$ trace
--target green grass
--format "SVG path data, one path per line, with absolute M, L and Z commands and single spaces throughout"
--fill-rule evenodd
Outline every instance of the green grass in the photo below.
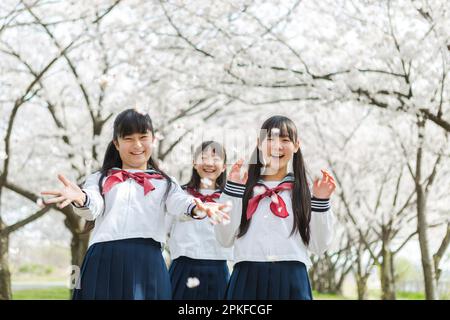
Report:
M 425 294 L 421 292 L 397 292 L 397 299 L 402 300 L 425 300 Z
M 13 293 L 13 300 L 66 300 L 70 298 L 70 294 L 69 289 L 62 287 L 54 287 L 56 288 L 36 289 L 32 289 L 18 290 Z M 343 300 L 348 299 L 343 296 L 328 294 L 320 294 L 316 292 L 313 292 L 313 296 L 315 300 Z
M 33 289 L 17 290 L 13 292 L 13 300 L 66 300 L 70 299 L 70 290 L 64 287 L 54 287 L 56 288 L 37 289 Z M 348 300 L 353 298 L 340 295 L 326 294 L 321 294 L 313 290 L 313 296 L 314 300 Z M 397 292 L 397 299 L 402 300 L 424 300 L 424 294 L 420 292 L 415 293 L 407 292 Z
M 348 298 L 344 296 L 340 295 L 330 294 L 323 294 L 316 292 L 318 291 L 313 291 L 313 299 L 316 300 L 348 300 Z
M 20 290 L 14 291 L 12 296 L 13 300 L 68 300 L 70 297 L 70 289 L 63 287 L 54 287 L 56 288 L 36 289 L 30 289 Z

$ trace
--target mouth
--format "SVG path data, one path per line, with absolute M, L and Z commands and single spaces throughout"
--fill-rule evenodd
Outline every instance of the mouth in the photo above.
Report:
M 273 154 L 272 153 L 271 158 L 277 159 L 281 159 L 286 156 L 283 154 Z
M 142 152 L 129 152 L 133 155 L 143 155 L 144 153 L 144 151 L 140 151 Z
M 204 169 L 203 167 L 203 171 L 206 173 L 214 173 L 217 171 L 214 169 Z

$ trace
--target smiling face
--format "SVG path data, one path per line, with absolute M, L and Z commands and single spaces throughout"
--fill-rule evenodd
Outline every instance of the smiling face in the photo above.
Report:
M 224 172 L 226 168 L 225 166 L 224 159 L 217 155 L 212 148 L 207 148 L 202 152 L 198 155 L 194 161 L 194 168 L 199 175 L 201 179 L 208 179 L 211 183 L 211 185 L 207 186 L 202 182 L 201 188 L 207 187 L 208 188 L 214 188 L 217 178 Z
M 150 130 L 146 133 L 136 133 L 119 137 L 113 142 L 120 155 L 122 162 L 122 169 L 132 169 L 147 170 L 147 164 L 151 156 L 154 138 Z
M 282 176 L 287 173 L 289 161 L 293 158 L 294 153 L 298 151 L 300 146 L 299 140 L 295 142 L 287 135 L 280 134 L 278 129 L 272 129 L 272 132 L 268 133 L 258 144 L 262 157 L 264 166 L 264 175 L 280 175 Z

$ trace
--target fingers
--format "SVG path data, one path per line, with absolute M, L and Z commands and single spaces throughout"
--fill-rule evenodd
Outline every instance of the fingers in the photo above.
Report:
M 333 193 L 336 188 L 336 183 L 334 179 L 328 171 L 324 169 L 321 170 L 322 174 L 322 179 L 318 178 L 314 181 L 314 185 L 313 185 L 315 192 L 323 193 L 324 191 L 327 195 L 325 196 L 328 197 Z M 321 195 L 324 196 L 325 194 Z
M 330 189 L 330 191 L 331 193 L 335 191 L 336 187 L 336 186 L 334 183 Z
M 61 194 L 61 192 L 57 190 L 50 190 L 48 191 L 43 191 L 42 190 L 41 195 L 51 195 L 60 196 Z
M 230 220 L 230 217 L 227 213 L 223 212 L 222 213 L 222 217 L 227 220 Z
M 205 211 L 206 209 L 204 204 L 200 199 L 196 198 L 194 198 L 194 202 L 196 203 L 198 209 L 202 211 Z
M 332 182 L 331 183 L 335 184 L 335 180 L 334 179 L 331 175 L 327 170 L 322 169 L 321 171 L 323 176 L 322 177 L 322 181 L 326 183 Z
M 212 203 L 205 203 L 204 206 L 204 212 L 206 212 L 206 214 L 210 219 L 214 225 L 218 223 L 224 223 L 224 220 L 230 220 L 230 217 L 226 212 L 222 211 L 226 208 L 228 208 L 228 204 Z
M 71 204 L 72 201 L 70 199 L 66 199 L 66 200 L 62 202 L 62 203 L 57 206 L 61 209 L 62 209 L 68 205 Z
M 58 174 L 58 179 L 66 186 L 70 186 L 71 182 L 70 184 L 70 181 L 61 174 Z
M 246 171 L 243 176 L 242 182 L 243 180 L 244 184 L 246 184 L 248 179 L 248 172 Z
M 330 191 L 331 193 L 334 192 L 335 188 L 336 190 L 336 185 L 334 181 L 331 181 L 330 186 Z
M 44 201 L 45 204 L 50 204 L 63 202 L 63 201 L 67 200 L 67 198 L 63 196 L 59 196 L 61 197 L 55 197 Z
M 328 178 L 328 177 L 327 173 L 323 170 L 321 170 L 322 174 L 322 178 L 321 181 L 322 183 L 326 183 Z
M 236 163 L 232 166 L 232 171 L 239 171 L 241 168 L 244 162 L 245 161 L 241 158 L 239 159 L 238 159 Z
M 319 186 L 319 180 L 320 182 L 319 178 L 316 178 L 314 181 L 313 186 L 314 188 L 318 188 Z

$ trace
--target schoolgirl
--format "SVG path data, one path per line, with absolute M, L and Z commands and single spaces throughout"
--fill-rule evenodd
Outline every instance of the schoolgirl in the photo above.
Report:
M 264 122 L 248 171 L 242 178 L 240 173 L 243 161 L 239 161 L 233 166 L 220 201 L 232 201 L 229 225 L 220 224 L 215 226 L 216 237 L 223 246 L 234 246 L 234 266 L 226 294 L 226 299 L 312 299 L 311 289 L 307 269 L 311 264 L 309 252 L 320 255 L 325 251 L 332 241 L 334 219 L 330 206 L 330 198 L 335 188 L 334 178 L 326 171 L 322 170 L 322 178 L 314 181 L 312 188 L 312 198 L 308 183 L 296 127 L 292 120 L 283 116 L 274 116 Z
M 213 224 L 206 219 L 197 220 L 191 219 L 170 217 L 169 226 L 170 231 L 168 244 L 172 261 L 169 271 L 172 284 L 173 299 L 186 300 L 196 299 L 201 300 L 212 300 L 223 299 L 229 277 L 227 261 L 232 259 L 232 249 L 221 246 L 215 238 Z M 194 152 L 194 160 L 190 181 L 182 188 L 189 194 L 205 202 L 216 202 L 221 194 L 226 182 L 226 153 L 222 145 L 214 141 L 205 141 Z
M 208 206 L 192 196 L 186 194 L 176 182 L 159 168 L 152 156 L 154 136 L 154 131 L 150 116 L 131 109 L 119 113 L 114 122 L 113 140 L 108 145 L 102 167 L 99 171 L 87 177 L 82 189 L 61 175 L 57 176 L 64 186 L 61 190 L 45 191 L 41 193 L 56 196 L 45 203 L 56 203 L 62 208 L 72 203 L 77 214 L 89 221 L 96 221 L 81 269 L 81 278 L 73 294 L 73 299 L 171 299 L 171 286 L 168 272 L 161 251 L 161 242 L 165 241 L 164 225 L 166 212 L 173 216 L 219 215 L 227 217 L 221 210 L 224 206 Z

